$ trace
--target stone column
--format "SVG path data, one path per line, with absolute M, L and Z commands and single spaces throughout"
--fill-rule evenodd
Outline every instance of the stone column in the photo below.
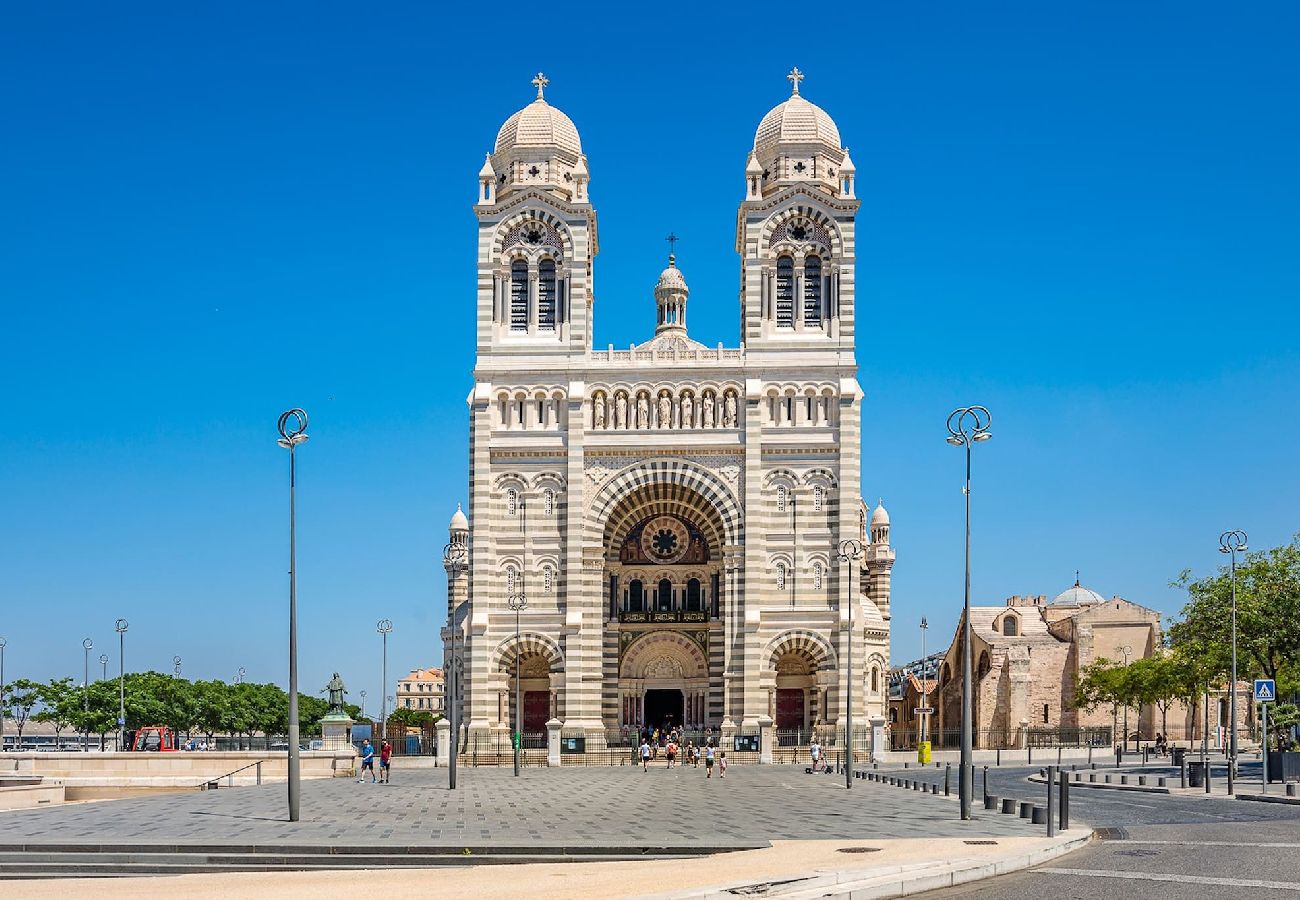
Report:
M 871 761 L 876 762 L 883 762 L 883 752 L 888 749 L 885 739 L 885 718 L 881 716 L 872 716 L 870 720 L 871 750 Z
M 760 755 L 759 760 L 760 764 L 773 764 L 773 745 L 775 741 L 775 732 L 773 719 L 767 716 L 762 716 L 758 719 L 760 738 Z
M 552 718 L 546 722 L 547 736 L 547 761 L 548 767 L 559 767 L 561 763 L 561 756 L 560 745 L 562 724 L 559 719 Z
M 452 739 L 450 731 L 450 721 L 446 718 L 442 718 L 436 724 L 436 763 L 442 767 L 450 764 L 450 750 L 452 743 Z

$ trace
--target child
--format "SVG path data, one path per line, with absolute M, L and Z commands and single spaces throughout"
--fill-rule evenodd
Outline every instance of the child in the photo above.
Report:
M 728 766 L 725 750 L 720 753 L 719 764 L 719 770 L 720 778 L 725 778 L 725 774 Z

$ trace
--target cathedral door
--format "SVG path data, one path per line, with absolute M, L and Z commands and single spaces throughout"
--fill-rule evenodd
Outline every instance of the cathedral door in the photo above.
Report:
M 528 733 L 541 733 L 546 731 L 546 723 L 550 717 L 550 691 L 524 691 L 524 715 L 523 732 Z
M 666 730 L 674 726 L 680 727 L 683 723 L 684 701 L 683 691 L 677 689 L 649 689 L 645 693 L 644 721 L 647 726 Z
M 776 707 L 775 726 L 779 730 L 803 729 L 805 720 L 804 715 L 804 690 L 800 688 L 777 688 L 776 693 Z

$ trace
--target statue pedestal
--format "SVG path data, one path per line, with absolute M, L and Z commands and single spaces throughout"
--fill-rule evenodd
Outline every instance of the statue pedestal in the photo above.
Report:
M 352 718 L 345 713 L 341 714 L 329 714 L 321 720 L 323 749 L 328 750 L 334 750 L 347 749 L 351 747 L 351 729 L 355 722 Z

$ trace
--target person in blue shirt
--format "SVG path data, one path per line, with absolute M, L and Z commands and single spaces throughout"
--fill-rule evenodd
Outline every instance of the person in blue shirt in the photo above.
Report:
M 372 784 L 377 781 L 374 768 L 374 749 L 369 739 L 366 739 L 363 744 L 361 752 L 362 759 L 361 768 L 361 777 L 358 778 L 357 783 L 363 783 L 365 771 L 369 770 Z

